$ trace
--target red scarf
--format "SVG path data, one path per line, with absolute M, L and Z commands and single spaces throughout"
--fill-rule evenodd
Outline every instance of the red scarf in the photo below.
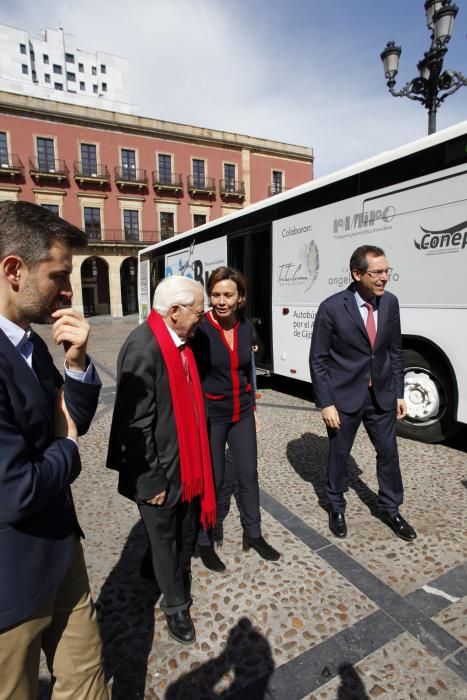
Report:
M 189 387 L 180 352 L 174 342 L 162 317 L 152 309 L 147 321 L 160 347 L 168 374 L 178 440 L 180 457 L 182 490 L 182 500 L 189 501 L 199 494 L 201 503 L 201 523 L 205 529 L 214 526 L 216 517 L 216 503 L 203 396 L 196 364 L 191 347 L 185 345 L 185 356 L 188 362 L 192 391 Z

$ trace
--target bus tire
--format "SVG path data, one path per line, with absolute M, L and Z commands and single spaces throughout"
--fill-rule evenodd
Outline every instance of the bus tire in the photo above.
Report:
M 454 419 L 454 391 L 447 371 L 438 363 L 434 362 L 427 357 L 412 349 L 405 349 L 404 354 L 404 396 L 407 407 L 407 416 L 397 423 L 397 432 L 399 436 L 427 443 L 435 443 L 445 440 L 455 434 L 458 430 L 458 425 Z

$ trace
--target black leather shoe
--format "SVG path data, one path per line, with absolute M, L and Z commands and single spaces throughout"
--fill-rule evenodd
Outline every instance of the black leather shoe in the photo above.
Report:
M 415 529 L 398 513 L 390 514 L 387 512 L 381 512 L 380 515 L 381 520 L 391 528 L 397 536 L 404 540 L 409 542 L 415 540 L 417 536 Z
M 247 552 L 251 548 L 255 550 L 262 558 L 268 561 L 278 561 L 281 555 L 281 554 L 265 541 L 263 537 L 253 538 L 249 537 L 243 532 L 243 551 Z
M 219 557 L 216 552 L 213 545 L 198 545 L 195 551 L 195 556 L 198 555 L 201 560 L 206 568 L 212 571 L 217 572 L 223 572 L 226 570 L 226 566 Z
M 166 617 L 169 634 L 177 641 L 182 644 L 192 644 L 196 639 L 195 629 L 188 609 L 185 609 L 173 614 L 166 614 Z
M 329 514 L 329 529 L 333 535 L 339 538 L 345 538 L 347 535 L 347 527 L 344 513 L 331 511 Z

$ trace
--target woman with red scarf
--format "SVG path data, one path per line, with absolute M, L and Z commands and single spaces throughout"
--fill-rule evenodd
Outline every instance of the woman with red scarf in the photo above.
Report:
M 252 377 L 251 349 L 253 342 L 253 328 L 250 322 L 239 319 L 238 311 L 245 303 L 245 281 L 242 274 L 227 267 L 219 267 L 208 278 L 207 291 L 211 307 L 200 324 L 193 340 L 193 348 L 208 409 L 209 436 L 216 491 L 218 495 L 223 485 L 225 470 L 225 449 L 227 444 L 233 458 L 238 486 L 238 503 L 243 531 L 243 550 L 248 551 L 251 547 L 263 558 L 270 561 L 277 561 L 281 555 L 266 542 L 261 533 L 261 522 L 258 485 L 255 400 Z M 204 565 L 211 570 L 220 572 L 227 569 L 214 549 L 212 534 L 204 529 L 198 535 L 197 549 Z

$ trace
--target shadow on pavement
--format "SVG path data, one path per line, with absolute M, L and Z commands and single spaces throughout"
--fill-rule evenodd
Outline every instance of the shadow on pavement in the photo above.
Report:
M 266 638 L 253 628 L 249 618 L 241 618 L 238 622 L 230 631 L 224 650 L 217 657 L 206 662 L 193 671 L 181 677 L 167 688 L 165 700 L 190 700 L 195 697 L 211 700 L 221 697 L 230 697 L 238 693 L 237 698 L 249 697 L 261 700 L 267 696 L 269 678 L 275 667 L 270 646 Z M 216 686 L 226 674 L 233 677 L 228 688 L 216 690 Z
M 349 663 L 344 663 L 337 669 L 341 679 L 340 685 L 337 690 L 336 700 L 370 700 L 364 685 L 353 665 Z
M 456 435 L 445 441 L 441 444 L 445 445 L 459 451 L 467 452 L 467 428 L 463 427 L 459 431 Z
M 289 396 L 293 396 L 310 402 L 310 409 L 313 398 L 313 389 L 311 383 L 279 375 L 266 375 L 258 374 L 258 390 L 269 389 L 283 393 Z
M 112 679 L 112 700 L 133 700 L 137 698 L 144 698 L 148 657 L 151 651 L 154 632 L 154 608 L 158 597 L 155 584 L 141 578 L 139 574 L 140 564 L 147 547 L 147 539 L 141 520 L 133 528 L 122 551 L 120 559 L 109 575 L 103 586 L 96 604 L 99 627 L 103 642 L 105 678 L 107 682 Z
M 328 438 L 311 433 L 305 433 L 300 438 L 290 441 L 287 445 L 287 456 L 290 464 L 297 474 L 305 481 L 310 483 L 313 487 L 321 508 L 328 511 L 328 503 L 326 494 Z M 374 515 L 377 511 L 377 496 L 360 477 L 362 471 L 351 456 L 348 461 L 349 475 L 349 488 L 353 489 L 361 500 Z

